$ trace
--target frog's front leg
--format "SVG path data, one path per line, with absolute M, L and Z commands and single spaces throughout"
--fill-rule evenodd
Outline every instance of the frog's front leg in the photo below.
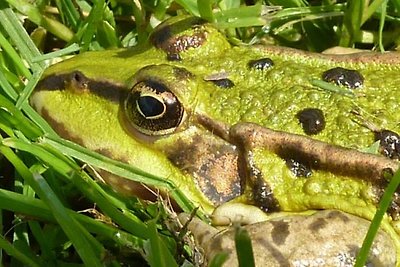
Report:
M 368 219 L 372 218 L 374 207 L 378 203 L 390 176 L 399 168 L 400 163 L 382 156 L 361 152 L 357 150 L 342 147 L 323 142 L 304 136 L 273 130 L 251 123 L 241 123 L 232 127 L 229 132 L 230 142 L 238 144 L 242 151 L 243 160 L 247 165 L 247 190 L 251 189 L 250 197 L 253 203 L 265 211 L 288 210 L 327 209 L 339 209 Z M 398 197 L 395 197 L 390 208 L 389 212 L 393 219 L 398 219 Z M 298 166 L 292 167 L 293 162 Z
M 230 140 L 237 140 L 243 144 L 242 146 L 250 148 L 259 147 L 263 147 L 275 153 L 284 159 L 295 157 L 295 160 L 298 160 L 312 168 L 325 170 L 337 174 L 354 177 L 362 177 L 376 183 L 386 183 L 385 172 L 392 174 L 400 167 L 400 163 L 396 161 L 380 156 L 334 145 L 323 142 L 304 136 L 279 131 L 275 131 L 258 125 L 254 123 L 241 123 L 232 127 L 230 131 Z

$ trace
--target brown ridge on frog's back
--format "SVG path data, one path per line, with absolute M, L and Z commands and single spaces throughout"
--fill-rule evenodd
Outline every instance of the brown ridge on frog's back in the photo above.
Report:
M 392 65 L 396 65 L 400 64 L 400 52 L 385 52 L 383 53 L 366 51 L 368 52 L 360 52 L 349 54 L 324 54 L 311 52 L 287 47 L 275 46 L 254 46 L 258 49 L 270 52 L 277 55 L 280 55 L 289 59 L 293 56 L 300 56 L 306 58 L 318 58 L 328 60 L 335 62 L 343 62 L 362 63 L 369 64 L 376 63 Z

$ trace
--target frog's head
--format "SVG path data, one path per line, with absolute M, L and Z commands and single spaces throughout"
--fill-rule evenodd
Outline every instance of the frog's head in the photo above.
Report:
M 215 135 L 199 123 L 197 115 L 201 114 L 213 117 L 206 110 L 203 103 L 212 103 L 211 95 L 216 86 L 211 82 L 204 80 L 186 68 L 184 63 L 195 58 L 204 59 L 221 55 L 230 45 L 216 29 L 196 18 L 186 17 L 178 17 L 158 26 L 150 38 L 151 46 L 137 48 L 85 53 L 55 65 L 49 68 L 31 98 L 32 104 L 62 137 L 72 140 L 88 148 L 113 158 L 130 164 L 150 173 L 170 180 L 192 199 L 205 208 L 230 200 L 240 194 L 240 171 L 236 147 Z M 114 187 L 121 191 L 143 196 L 145 189 L 137 184 L 103 172 L 107 181 Z

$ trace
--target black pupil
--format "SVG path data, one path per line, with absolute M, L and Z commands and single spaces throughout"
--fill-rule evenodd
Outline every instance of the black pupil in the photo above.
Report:
M 164 111 L 164 105 L 160 101 L 153 97 L 149 96 L 142 96 L 137 100 L 138 106 L 142 114 L 146 117 L 152 117 L 157 116 L 163 113 Z

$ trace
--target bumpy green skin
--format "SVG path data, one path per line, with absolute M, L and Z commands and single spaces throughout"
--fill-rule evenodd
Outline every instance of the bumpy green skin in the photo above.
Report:
M 307 107 L 321 109 L 325 115 L 326 125 L 324 130 L 312 138 L 354 149 L 366 149 L 374 143 L 374 133 L 362 124 L 350 111 L 359 110 L 365 120 L 385 129 L 400 132 L 399 92 L 397 87 L 400 83 L 400 57 L 392 54 L 384 56 L 370 55 L 327 56 L 274 47 L 263 47 L 231 46 L 220 32 L 205 24 L 206 40 L 203 45 L 180 52 L 181 61 L 167 61 L 166 52 L 161 49 L 153 47 L 88 52 L 53 66 L 47 70 L 44 79 L 52 75 L 67 74 L 78 70 L 91 80 L 111 82 L 127 90 L 135 81 L 135 74 L 144 67 L 152 65 L 151 73 L 177 86 L 177 96 L 185 107 L 187 118 L 177 133 L 166 136 L 153 143 L 147 143 L 136 139 L 120 124 L 120 102 L 113 102 L 91 93 L 75 93 L 70 90 L 48 90 L 42 88 L 34 93 L 31 99 L 32 104 L 48 118 L 62 125 L 61 133 L 93 150 L 102 152 L 116 159 L 125 161 L 143 170 L 173 181 L 191 199 L 207 211 L 213 209 L 213 203 L 200 192 L 190 176 L 170 162 L 162 151 L 163 146 L 172 146 L 179 140 L 191 135 L 194 130 L 203 131 L 194 121 L 193 114 L 201 114 L 230 125 L 245 121 L 257 123 L 272 129 L 304 135 L 303 129 L 296 118 L 296 113 Z M 374 213 L 376 200 L 371 185 L 367 182 L 315 170 L 310 178 L 294 177 L 281 158 L 261 147 L 253 151 L 255 164 L 261 171 L 264 178 L 272 189 L 281 209 L 287 211 L 297 211 L 323 208 L 339 209 L 371 219 Z M 313 79 L 320 80 L 323 72 L 337 66 L 358 70 L 365 78 L 363 88 L 354 90 L 354 98 L 320 89 L 309 83 Z M 271 68 L 263 71 L 247 68 L 248 61 L 267 57 L 272 59 L 275 65 Z M 231 88 L 221 88 L 206 80 L 212 75 L 224 73 L 236 85 Z M 194 76 L 184 81 L 178 80 L 169 67 L 160 64 L 184 68 Z M 190 29 L 183 33 L 191 34 Z

